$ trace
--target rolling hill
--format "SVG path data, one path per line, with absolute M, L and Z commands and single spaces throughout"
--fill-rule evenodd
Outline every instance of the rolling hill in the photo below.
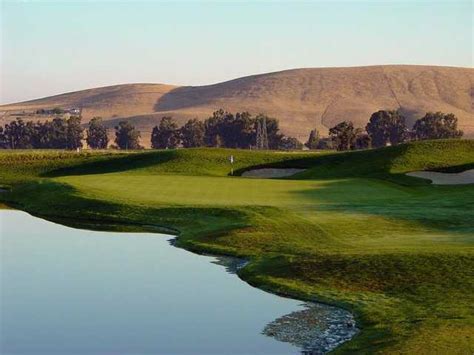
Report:
M 357 126 L 365 126 L 372 112 L 382 109 L 400 109 L 407 117 L 410 125 L 427 111 L 441 111 L 455 113 L 459 119 L 459 125 L 467 137 L 474 137 L 473 83 L 474 79 L 474 69 L 467 68 L 401 65 L 358 67 L 296 69 L 244 77 L 216 84 L 203 86 L 177 86 L 158 84 L 126 84 L 79 91 L 18 103 L 0 106 L 0 124 L 10 120 L 23 111 L 30 112 L 39 108 L 70 107 L 81 108 L 85 122 L 95 116 L 102 116 L 111 127 L 124 118 L 131 121 L 142 131 L 143 143 L 148 144 L 151 129 L 163 115 L 172 115 L 181 123 L 190 118 L 197 117 L 205 120 L 215 109 L 222 108 L 232 111 L 249 111 L 255 114 L 263 112 L 279 119 L 283 133 L 305 139 L 312 128 L 317 128 L 325 134 L 329 128 L 343 120 L 352 120 Z M 37 120 L 38 116 L 26 116 Z

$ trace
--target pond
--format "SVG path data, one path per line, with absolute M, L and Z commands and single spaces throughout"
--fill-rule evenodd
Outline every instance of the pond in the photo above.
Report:
M 262 291 L 247 284 L 223 266 L 228 260 L 194 254 L 174 246 L 169 242 L 173 237 L 159 234 L 102 232 L 74 229 L 40 219 L 20 211 L 0 210 L 1 264 L 0 353 L 5 354 L 296 354 L 306 349 L 316 353 L 323 353 L 356 334 L 351 313 L 338 308 L 315 304 L 307 304 Z

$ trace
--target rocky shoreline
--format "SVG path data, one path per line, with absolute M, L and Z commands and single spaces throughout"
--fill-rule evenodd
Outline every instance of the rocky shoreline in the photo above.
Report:
M 325 354 L 333 350 L 343 343 L 348 341 L 360 331 L 356 326 L 355 317 L 348 311 L 341 308 L 320 303 L 315 303 L 307 302 L 302 304 L 306 309 L 289 313 L 281 317 L 268 324 L 263 330 L 262 334 L 272 337 L 279 341 L 290 343 L 300 348 L 303 355 L 316 355 Z M 248 261 L 234 257 L 224 256 L 213 256 L 217 259 L 213 263 L 224 266 L 227 272 L 236 274 L 238 270 L 246 265 Z
M 301 348 L 301 352 L 308 355 L 325 354 L 334 349 L 343 343 L 349 340 L 359 332 L 353 315 L 344 309 L 319 303 L 304 303 L 306 309 L 294 312 L 281 317 L 270 323 L 265 327 L 262 333 L 281 341 L 290 343 Z
M 289 343 L 301 349 L 301 353 L 305 355 L 316 355 L 325 354 L 333 350 L 340 345 L 354 337 L 359 332 L 353 314 L 346 310 L 338 307 L 328 305 L 321 303 L 305 302 L 303 305 L 305 309 L 293 312 L 278 318 L 265 326 L 261 333 L 279 341 Z M 246 260 L 230 256 L 226 256 L 204 253 L 203 255 L 215 258 L 212 263 L 222 266 L 230 273 L 235 274 L 249 262 Z M 169 241 L 172 245 L 176 246 L 176 237 Z

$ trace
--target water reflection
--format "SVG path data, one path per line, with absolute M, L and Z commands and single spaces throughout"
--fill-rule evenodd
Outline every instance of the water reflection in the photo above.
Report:
M 222 268 L 213 263 L 224 263 L 213 257 L 196 255 L 169 245 L 170 237 L 153 234 L 98 232 L 73 229 L 39 219 L 22 212 L 0 210 L 0 228 L 1 244 L 0 353 L 5 354 L 287 354 L 297 353 L 306 346 L 302 342 L 287 338 L 278 323 L 296 312 L 304 312 L 311 309 L 297 301 L 276 296 L 251 287 L 231 273 L 222 272 Z M 231 270 L 239 266 L 239 262 L 227 260 L 224 266 Z

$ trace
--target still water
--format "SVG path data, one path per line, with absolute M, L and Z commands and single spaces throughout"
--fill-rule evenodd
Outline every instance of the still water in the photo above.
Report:
M 276 296 L 250 286 L 215 262 L 216 258 L 197 255 L 175 247 L 169 243 L 170 236 L 156 234 L 101 232 L 73 229 L 37 218 L 20 211 L 0 210 L 1 261 L 0 326 L 0 353 L 5 354 L 295 354 L 300 352 L 298 347 L 263 334 L 263 330 L 268 324 L 289 313 L 306 309 L 301 302 Z

